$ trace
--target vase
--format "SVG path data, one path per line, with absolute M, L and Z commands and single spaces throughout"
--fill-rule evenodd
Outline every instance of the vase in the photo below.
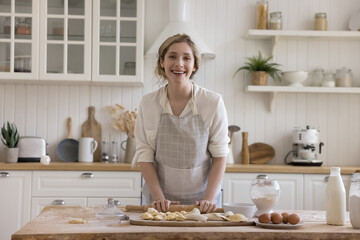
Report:
M 121 144 L 121 148 L 125 151 L 125 157 L 124 162 L 127 163 L 132 163 L 132 160 L 135 154 L 136 150 L 136 139 L 133 137 L 128 137 L 126 141 L 125 139 Z M 126 143 L 126 147 L 123 146 L 124 143 Z
M 269 76 L 267 72 L 261 71 L 255 71 L 257 72 L 252 72 L 251 76 L 252 80 L 252 85 L 263 85 L 261 86 L 267 85 L 268 80 L 268 76 Z
M 5 162 L 8 163 L 14 163 L 18 162 L 18 155 L 19 149 L 17 148 L 5 148 L 4 151 Z

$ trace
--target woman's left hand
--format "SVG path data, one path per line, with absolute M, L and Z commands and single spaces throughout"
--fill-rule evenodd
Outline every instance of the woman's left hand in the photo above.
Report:
M 200 206 L 199 209 L 201 213 L 210 213 L 216 210 L 217 209 L 216 204 L 212 203 L 212 201 L 206 200 L 199 200 L 201 201 L 196 201 L 195 204 L 196 206 Z

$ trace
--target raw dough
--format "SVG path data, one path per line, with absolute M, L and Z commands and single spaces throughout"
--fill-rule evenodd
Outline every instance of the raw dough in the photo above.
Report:
M 234 215 L 229 215 L 231 216 L 227 217 L 228 221 L 233 222 L 241 222 L 246 221 L 249 219 L 247 218 L 242 214 L 232 214 Z
M 87 223 L 87 220 L 80 218 L 72 218 L 74 219 L 70 219 L 68 222 L 68 223 L 73 224 L 83 224 Z

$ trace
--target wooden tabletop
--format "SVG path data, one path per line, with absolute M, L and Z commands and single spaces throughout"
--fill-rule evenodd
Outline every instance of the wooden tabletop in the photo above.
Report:
M 132 168 L 130 163 L 125 163 L 115 163 L 117 164 L 96 162 L 92 163 L 81 163 L 75 162 L 71 163 L 67 162 L 51 162 L 48 166 L 40 163 L 0 163 L 0 171 L 23 170 L 28 170 L 67 171 L 140 171 L 139 167 Z M 296 173 L 325 174 L 329 174 L 331 166 L 311 167 L 283 165 L 276 165 L 266 164 L 262 165 L 254 164 L 249 164 L 245 165 L 241 164 L 228 164 L 226 168 L 226 173 Z M 360 167 L 338 166 L 341 167 L 341 174 L 351 174 L 356 172 L 360 172 Z
M 301 228 L 295 229 L 268 229 L 255 226 L 197 227 L 174 227 L 152 226 L 144 226 L 130 225 L 128 221 L 113 225 L 100 225 L 95 215 L 102 207 L 80 207 L 58 206 L 47 206 L 40 214 L 12 236 L 12 240 L 18 240 L 35 239 L 39 240 L 52 239 L 56 240 L 64 239 L 73 240 L 71 239 L 86 240 L 105 239 L 109 240 L 120 239 L 145 239 L 149 240 L 158 239 L 189 239 L 193 240 L 198 239 L 293 239 L 360 239 L 360 229 L 356 229 L 352 228 L 347 216 L 347 220 L 344 226 L 332 226 L 325 223 L 325 211 L 287 211 L 290 213 L 297 213 L 305 224 Z M 84 224 L 70 224 L 68 221 L 73 218 L 81 218 L 89 221 Z M 128 216 L 133 217 L 141 213 L 135 213 L 125 212 Z

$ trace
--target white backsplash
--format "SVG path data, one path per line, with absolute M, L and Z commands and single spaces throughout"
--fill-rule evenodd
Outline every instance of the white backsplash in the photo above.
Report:
M 304 127 L 308 125 L 320 128 L 320 138 L 325 144 L 321 158 L 326 165 L 360 166 L 360 95 L 354 94 L 281 93 L 276 96 L 274 112 L 268 112 L 268 95 L 263 93 L 250 93 L 244 90 L 250 80 L 246 72 L 239 73 L 236 78 L 231 78 L 236 69 L 244 63 L 246 57 L 257 54 L 258 50 L 268 56 L 271 51 L 270 41 L 245 39 L 247 30 L 255 27 L 255 10 L 256 0 L 188 0 L 187 17 L 217 56 L 214 60 L 204 60 L 195 80 L 198 84 L 219 93 L 223 96 L 228 112 L 229 124 L 239 125 L 242 131 L 249 131 L 248 143 L 262 142 L 272 145 L 276 151 L 276 157 L 270 164 L 283 164 L 286 153 L 291 150 L 291 132 L 295 126 Z M 142 95 L 158 88 L 153 73 L 156 59 L 146 56 L 144 70 L 144 86 L 141 88 L 59 84 L 18 84 L 0 83 L 0 122 L 9 121 L 16 123 L 22 136 L 42 136 L 49 142 L 48 151 L 53 161 L 59 161 L 56 155 L 56 148 L 59 141 L 66 137 L 66 117 L 73 117 L 73 138 L 80 138 L 81 125 L 87 118 L 87 108 L 91 105 L 96 107 L 95 118 L 101 123 L 104 138 L 125 140 L 125 136 L 110 127 L 110 115 L 106 107 L 118 103 L 129 109 L 136 109 Z M 360 87 L 360 43 L 357 39 L 353 41 L 329 40 L 280 40 L 275 55 L 275 60 L 283 65 L 283 70 L 301 70 L 310 71 L 319 66 L 333 71 L 344 66 L 352 69 L 354 76 L 354 86 Z M 328 30 L 346 30 L 350 15 L 360 9 L 360 2 L 356 0 L 270 0 L 270 12 L 282 11 L 285 30 L 312 30 L 314 12 L 326 12 L 328 16 Z M 168 0 L 145 0 L 145 51 L 149 48 L 168 21 Z M 234 142 L 234 151 L 235 162 L 240 162 L 241 134 L 236 132 Z M 121 159 L 125 155 L 121 150 Z

